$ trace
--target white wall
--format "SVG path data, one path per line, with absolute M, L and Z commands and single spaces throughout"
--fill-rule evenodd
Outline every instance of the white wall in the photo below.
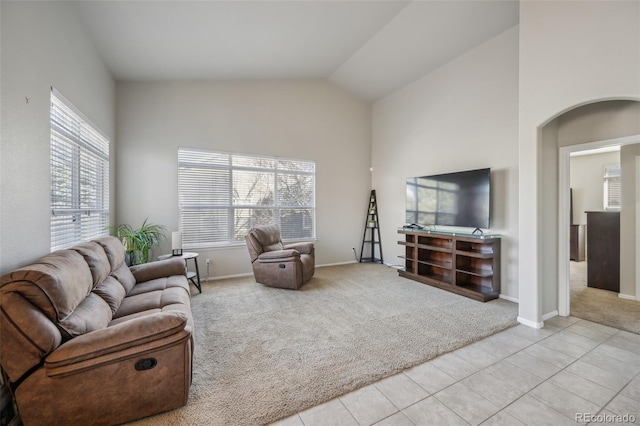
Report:
M 50 252 L 50 92 L 52 85 L 112 139 L 112 166 L 115 156 L 113 137 L 115 133 L 115 83 L 85 36 L 84 30 L 72 14 L 68 4 L 61 2 L 11 2 L 1 1 L 1 97 L 0 200 L 0 273 L 4 273 Z
M 397 256 L 403 253 L 396 230 L 405 223 L 405 181 L 409 177 L 488 167 L 492 168 L 492 190 L 493 212 L 491 231 L 502 234 L 502 295 L 516 299 L 518 295 L 518 216 L 517 125 L 518 109 L 518 28 L 514 27 L 435 71 L 376 103 L 373 107 L 372 163 L 373 167 L 372 186 L 377 192 L 385 264 L 402 264 Z
M 636 240 L 638 237 L 638 230 L 636 226 L 636 216 L 639 212 L 635 209 L 638 201 L 636 198 L 638 177 L 636 174 L 636 158 L 640 158 L 640 143 L 621 147 L 620 156 L 620 160 L 622 171 L 622 205 L 620 217 L 621 224 L 620 259 L 620 294 L 629 298 L 634 298 L 640 302 L 640 294 L 636 285 L 640 281 L 640 277 L 637 276 L 636 255 Z M 638 124 L 640 127 L 640 114 L 638 117 Z
M 179 146 L 311 160 L 316 161 L 316 222 L 317 226 L 316 261 L 318 265 L 354 261 L 352 246 L 359 251 L 370 189 L 371 127 L 371 106 L 324 80 L 287 81 L 203 82 L 126 82 L 118 84 L 117 95 L 118 146 L 117 187 L 118 201 L 117 222 L 139 226 L 148 215 L 150 222 L 166 225 L 170 231 L 178 229 L 177 150 Z M 251 273 L 247 248 L 243 244 L 235 247 L 209 250 L 198 250 L 201 275 L 206 275 L 205 258 L 211 258 L 211 278 Z M 157 252 L 170 251 L 170 243 L 165 241 Z
M 585 211 L 603 211 L 603 179 L 604 167 L 608 165 L 620 164 L 620 151 L 597 154 L 577 156 L 571 157 L 570 164 L 570 184 L 573 191 L 573 202 L 574 224 L 586 224 L 586 215 Z
M 528 260 L 520 263 L 519 280 L 520 301 L 519 318 L 521 322 L 534 326 L 541 326 L 544 312 L 540 302 L 542 293 L 557 292 L 557 280 L 545 282 L 539 273 L 539 268 L 550 266 L 543 264 L 541 254 L 557 244 L 557 237 L 549 238 L 550 233 L 541 226 L 542 190 L 539 179 L 546 165 L 540 162 L 540 128 L 563 112 L 591 102 L 610 99 L 640 99 L 640 2 L 596 2 L 586 1 L 564 2 L 545 2 L 531 1 L 520 4 L 519 121 L 519 146 L 520 192 L 532 195 L 520 198 L 519 232 L 520 244 L 519 258 Z
M 554 120 L 541 130 L 542 141 L 541 145 L 540 160 L 545 166 L 539 177 L 538 182 L 545 197 L 540 198 L 540 231 L 544 230 L 544 235 L 539 234 L 539 238 L 558 240 L 559 231 L 558 220 L 558 206 L 559 188 L 558 181 L 559 171 L 557 165 L 559 161 L 559 155 L 557 147 L 558 120 Z M 542 282 L 547 282 L 557 280 L 558 274 L 558 266 L 559 248 L 557 244 L 549 244 L 541 254 L 536 267 Z M 540 295 L 540 302 L 544 312 L 549 313 L 557 309 L 559 293 L 555 292 L 546 292 Z M 526 192 L 528 197 L 530 192 Z

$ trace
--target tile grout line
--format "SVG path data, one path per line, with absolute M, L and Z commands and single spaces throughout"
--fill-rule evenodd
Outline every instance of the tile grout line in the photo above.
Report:
M 535 389 L 560 372 L 564 370 L 563 368 L 554 374 L 533 387 L 517 398 L 510 403 L 505 406 L 496 413 L 494 415 L 504 411 L 508 414 L 514 417 L 526 425 L 530 425 L 526 420 L 519 417 L 515 414 L 514 415 L 505 410 L 510 406 L 521 399 L 525 396 L 529 395 L 530 392 Z M 538 343 L 551 337 L 564 330 L 574 324 L 578 323 L 580 321 L 576 321 L 568 326 L 563 328 L 544 338 L 508 356 L 514 355 L 531 347 Z M 530 396 L 550 409 L 563 416 L 569 419 L 569 417 L 558 411 L 552 407 L 534 397 L 535 396 Z M 529 372 L 514 364 L 510 364 L 517 368 L 521 369 L 526 372 L 535 376 L 536 375 Z M 490 373 L 487 373 L 496 378 L 496 380 L 501 380 Z M 583 355 L 574 361 L 575 362 L 580 359 Z M 535 377 L 543 379 L 538 376 Z
M 355 423 L 361 426 L 371 426 L 369 425 L 362 425 L 347 406 L 342 400 L 342 396 L 348 395 L 350 392 L 348 392 L 348 393 L 336 398 L 336 399 L 340 400 L 339 401 L 353 419 Z M 355 392 L 363 388 L 360 388 L 353 391 L 351 391 Z
M 525 396 L 529 395 L 530 392 L 535 389 L 560 372 L 564 370 L 562 369 L 556 373 L 548 378 L 544 380 L 537 385 L 527 391 L 522 395 L 517 398 L 510 403 L 508 404 L 499 411 L 500 412 L 504 411 L 508 414 L 514 417 L 525 424 L 525 426 L 529 424 L 525 421 L 527 420 L 522 419 L 515 414 L 513 414 L 509 413 L 506 409 Z M 548 406 L 547 404 L 542 401 L 539 400 L 533 396 L 530 396 L 550 409 L 563 416 L 567 418 L 569 418 L 552 407 Z M 544 338 L 537 342 L 535 343 L 538 343 L 564 330 L 570 326 L 568 326 Z M 522 351 L 532 346 L 534 345 L 531 345 L 527 347 L 522 349 Z M 512 364 L 513 365 L 518 368 L 521 368 L 516 365 Z M 527 371 L 523 369 L 523 371 L 527 372 Z M 496 380 L 500 380 L 497 378 L 496 376 Z M 516 352 L 517 353 L 521 351 Z M 582 357 L 578 358 L 579 359 Z M 578 360 L 574 361 L 575 362 Z M 569 364 L 570 365 L 573 363 Z M 487 373 L 490 374 L 492 373 Z
M 506 411 L 507 408 L 512 405 L 523 397 L 527 395 L 564 417 L 569 419 L 575 422 L 575 420 L 564 414 L 540 400 L 533 395 L 529 395 L 532 391 L 548 381 L 555 376 L 565 370 L 570 366 L 582 359 L 585 356 L 600 346 L 606 343 L 610 339 L 620 333 L 620 329 L 617 329 L 616 332 L 610 335 L 604 340 L 598 343 L 592 348 L 570 363 L 563 367 L 557 372 L 545 379 L 537 385 L 530 389 L 522 395 L 513 401 L 502 408 L 487 419 L 483 420 L 483 423 L 492 417 L 501 412 Z M 570 327 L 581 322 L 587 320 L 579 319 L 575 322 L 554 332 L 548 336 L 545 337 L 507 356 L 501 360 L 487 366 L 479 370 L 479 372 L 507 358 L 525 350 L 559 333 L 559 332 L 567 330 Z M 617 392 L 615 396 L 610 399 L 599 411 L 600 412 L 606 409 L 607 405 L 621 393 L 635 378 L 640 376 L 640 372 L 639 372 L 631 379 Z M 561 387 L 561 388 L 575 396 L 584 399 L 584 400 L 595 404 L 594 402 L 581 397 L 573 392 L 569 390 L 565 389 Z M 587 336 L 582 335 L 578 333 L 567 331 L 578 336 L 592 340 L 596 342 L 595 340 Z M 599 384 L 594 382 L 591 380 L 584 377 L 577 375 L 581 378 L 595 384 Z M 518 420 L 522 421 L 526 424 L 526 420 L 520 418 L 515 416 Z M 528 355 L 541 361 L 546 361 L 536 357 L 532 355 Z M 490 373 L 486 373 L 494 377 L 497 380 L 501 380 Z M 515 364 L 511 364 L 518 368 L 521 368 Z M 506 414 L 513 415 L 508 412 L 507 411 Z M 465 379 L 461 379 L 460 381 L 456 382 L 457 383 Z M 613 374 L 618 374 L 616 373 L 610 372 Z M 443 390 L 447 388 L 446 386 Z
M 567 368 L 580 360 L 585 356 L 607 341 L 611 338 L 618 334 L 621 330 L 617 330 L 616 332 L 607 337 L 604 341 L 600 342 L 594 347 L 566 366 L 562 368 L 557 372 L 545 379 L 540 383 L 532 388 L 523 395 L 515 400 L 511 403 L 504 407 L 503 410 L 517 401 L 552 378 L 559 374 Z M 629 384 L 633 379 L 632 377 L 619 391 L 618 390 L 615 396 L 610 399 L 598 412 L 598 413 L 606 409 L 607 405 L 621 393 Z M 535 395 L 529 395 L 550 409 L 555 411 L 565 417 L 577 423 L 579 423 L 576 420 L 571 418 L 560 412 L 534 396 Z M 570 390 L 561 387 L 561 388 L 575 396 L 584 399 L 584 400 L 595 404 L 594 402 L 581 397 Z M 578 375 L 580 377 L 590 382 L 598 385 L 603 386 L 585 377 Z M 587 336 L 576 334 L 578 333 L 572 333 L 587 338 L 592 339 Z M 587 361 L 583 361 L 591 365 L 594 365 Z M 639 371 L 634 378 L 640 375 Z M 542 341 L 554 335 L 550 335 Z M 609 372 L 616 375 L 618 373 Z M 613 389 L 607 388 L 609 389 L 613 391 Z M 577 324 L 578 322 L 573 324 Z
M 408 417 L 403 413 L 401 412 L 404 411 L 399 409 L 396 412 L 385 417 L 380 419 L 374 423 L 369 425 L 370 426 L 374 426 L 385 420 L 398 414 L 402 414 L 411 424 L 415 426 L 415 423 Z
M 626 385 L 621 388 L 597 413 L 598 414 L 602 413 L 610 403 L 620 395 L 635 379 L 640 377 L 640 370 L 639 372 L 635 374 L 635 376 L 628 381 Z M 619 333 L 615 333 L 615 334 L 610 337 L 612 337 L 618 334 Z
M 440 402 L 448 408 L 464 421 L 468 423 L 465 419 L 460 416 L 457 412 L 449 407 L 443 402 L 438 399 L 435 395 L 440 392 L 458 383 L 466 387 L 461 381 L 462 381 L 473 375 L 490 367 L 506 359 L 506 358 L 526 349 L 534 345 L 547 338 L 552 336 L 570 326 L 570 325 L 555 332 L 554 332 L 548 336 L 544 337 L 544 338 L 534 342 L 530 342 L 530 344 L 520 349 L 519 349 L 512 353 L 482 368 L 480 368 L 476 371 L 458 380 L 457 380 L 441 369 L 435 365 L 430 364 L 435 368 L 444 374 L 450 377 L 456 381 L 431 394 L 431 393 L 427 396 L 416 402 L 404 408 L 400 412 L 427 399 L 431 397 L 435 397 Z M 492 376 L 495 380 L 499 380 L 504 383 L 505 382 L 490 374 L 492 373 L 486 373 Z M 416 384 L 426 391 L 430 392 L 422 386 L 418 383 L 414 381 Z M 504 410 L 505 406 L 497 412 L 492 415 L 494 415 Z M 528 341 L 530 340 L 523 337 L 519 336 L 523 340 Z M 437 358 L 437 356 L 431 360 L 425 362 L 428 363 Z M 508 328 L 500 331 L 503 332 L 510 329 Z M 576 321 L 575 323 L 571 324 L 572 325 L 580 321 Z M 452 351 L 448 353 L 452 353 L 456 351 Z M 482 422 L 486 422 L 487 418 Z M 411 377 L 407 376 L 412 381 Z M 443 354 L 439 356 L 446 355 L 447 354 Z M 477 393 L 471 389 L 472 392 Z M 515 366 L 519 369 L 520 367 Z M 478 348 L 481 350 L 483 348 Z M 513 326 L 517 327 L 518 325 Z M 492 401 L 487 400 L 490 402 Z M 491 418 L 492 416 L 488 417 Z M 492 336 L 487 336 L 490 337 Z M 457 348 L 460 349 L 462 348 Z
M 380 381 L 373 383 L 374 387 L 393 405 L 396 409 L 397 410 L 393 413 L 381 419 L 373 424 L 378 423 L 382 421 L 387 418 L 391 417 L 397 414 L 402 412 L 403 409 L 402 409 L 395 404 L 383 391 L 376 386 L 376 384 Z M 400 373 L 396 373 L 396 375 L 399 374 L 403 374 L 401 371 Z M 394 376 L 390 376 L 386 378 L 393 377 Z
M 504 360 L 507 358 L 527 349 L 532 346 L 555 335 L 560 332 L 568 328 L 573 325 L 583 321 L 582 319 L 578 319 L 578 321 L 573 322 L 573 323 L 561 328 L 549 335 L 541 339 L 534 342 L 530 342 L 530 344 L 522 348 L 517 350 L 501 359 L 494 362 L 480 369 L 474 373 L 470 374 L 459 380 L 437 391 L 407 407 L 405 409 L 418 403 L 432 396 L 435 397 L 436 394 L 452 386 L 457 383 L 459 383 L 464 386 L 466 386 L 460 381 L 464 380 L 472 375 L 477 373 L 490 367 Z M 535 386 L 513 401 L 500 409 L 499 411 L 493 414 L 493 416 L 503 411 L 508 407 L 536 388 L 547 380 L 554 376 L 564 369 L 562 369 L 558 372 L 548 378 L 543 380 L 542 382 Z M 456 412 L 449 407 L 443 402 L 438 399 L 438 401 L 454 412 L 460 418 L 467 423 L 469 423 L 464 419 Z M 568 417 L 554 409 L 554 408 L 549 406 L 541 401 L 539 401 L 552 410 L 563 416 L 568 418 Z M 508 384 L 496 377 L 491 374 L 492 373 L 486 372 L 490 375 L 496 380 L 498 380 L 508 385 Z M 445 372 L 436 366 L 432 364 L 434 367 L 443 373 L 451 377 Z M 575 362 L 583 356 L 590 352 L 592 350 L 596 348 L 594 347 L 586 353 L 574 361 Z M 517 336 L 524 340 L 527 341 L 530 340 L 523 337 Z M 487 419 L 483 420 L 483 423 L 487 421 L 491 416 Z M 521 367 L 511 364 L 520 369 Z M 510 329 L 506 329 L 501 331 L 503 332 Z M 508 411 L 507 414 L 512 415 Z M 580 335 L 582 337 L 589 337 Z M 420 386 L 417 382 L 416 384 Z M 569 365 L 573 364 L 573 362 L 570 364 Z M 616 332 L 614 335 L 618 333 Z M 598 344 L 596 347 L 600 345 Z M 421 386 L 423 389 L 425 388 Z M 517 418 L 520 420 L 522 419 Z M 482 348 L 479 349 L 482 350 Z M 572 333 L 575 334 L 577 333 Z M 429 362 L 432 360 L 428 361 Z M 527 370 L 522 370 L 525 371 Z M 538 398 L 533 398 L 536 399 Z

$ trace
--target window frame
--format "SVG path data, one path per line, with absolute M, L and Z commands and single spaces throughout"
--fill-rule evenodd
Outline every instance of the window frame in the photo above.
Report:
M 244 239 L 237 236 L 239 231 L 241 236 L 247 233 L 251 226 L 242 227 L 237 224 L 237 212 L 244 210 L 258 210 L 273 211 L 270 222 L 281 226 L 281 211 L 286 210 L 300 210 L 309 212 L 310 228 L 310 235 L 288 238 L 285 231 L 282 236 L 283 241 L 291 242 L 302 241 L 314 241 L 316 237 L 316 205 L 315 201 L 316 191 L 316 163 L 312 160 L 297 159 L 260 155 L 187 147 L 178 147 L 178 206 L 179 228 L 182 233 L 184 249 L 209 249 L 241 246 L 245 244 Z M 184 202 L 182 193 L 184 175 L 183 170 L 199 168 L 229 172 L 225 183 L 228 196 L 226 203 L 214 204 L 189 205 Z M 213 211 L 226 211 L 226 232 L 224 241 L 190 241 L 189 232 L 186 228 L 186 213 L 197 209 Z M 271 181 L 271 186 L 273 197 L 273 205 L 238 203 L 234 199 L 234 186 L 236 182 L 235 177 L 242 172 L 266 173 L 272 176 Z M 282 204 L 279 197 L 279 175 L 290 175 L 307 176 L 311 178 L 310 201 L 308 205 L 296 205 Z M 187 161 L 182 157 L 182 153 L 192 155 L 199 153 L 203 156 L 218 156 L 227 157 L 228 161 L 225 165 L 214 161 L 207 163 L 196 163 Z M 274 167 L 265 167 L 246 165 L 240 165 L 235 163 L 238 159 L 263 161 L 267 163 L 272 162 Z M 295 170 L 279 167 L 280 163 L 296 162 L 303 167 L 309 167 L 311 170 Z
M 50 101 L 50 251 L 67 248 L 84 241 L 88 241 L 109 234 L 107 227 L 110 220 L 110 140 L 103 132 L 52 86 Z
M 622 203 L 622 191 L 621 187 L 622 183 L 622 170 L 620 164 L 612 164 L 604 166 L 603 181 L 603 207 L 605 211 L 620 211 Z M 617 201 L 617 205 L 611 203 L 612 197 Z M 611 196 L 611 192 L 615 192 L 617 192 L 617 196 Z M 617 183 L 618 189 L 614 188 L 614 183 Z M 610 172 L 614 170 L 614 174 Z

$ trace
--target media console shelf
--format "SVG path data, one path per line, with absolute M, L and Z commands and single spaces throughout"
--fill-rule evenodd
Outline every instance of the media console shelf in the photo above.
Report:
M 398 275 L 411 279 L 484 302 L 498 298 L 500 293 L 500 237 L 495 235 L 481 236 L 424 230 L 403 229 L 397 231 L 405 236 L 405 241 L 398 241 L 398 244 L 405 246 L 405 254 L 401 257 L 405 262 L 405 270 L 400 270 Z

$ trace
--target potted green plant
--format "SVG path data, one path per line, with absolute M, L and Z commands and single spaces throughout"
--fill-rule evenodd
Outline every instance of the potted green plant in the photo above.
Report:
M 135 231 L 129 224 L 123 224 L 116 226 L 111 226 L 107 228 L 115 232 L 116 237 L 121 240 L 125 248 L 126 258 L 126 263 L 130 266 L 149 262 L 149 257 L 150 251 L 154 246 L 158 244 L 161 238 L 166 238 L 164 234 L 166 227 L 158 224 L 148 223 L 147 217 L 140 228 Z

